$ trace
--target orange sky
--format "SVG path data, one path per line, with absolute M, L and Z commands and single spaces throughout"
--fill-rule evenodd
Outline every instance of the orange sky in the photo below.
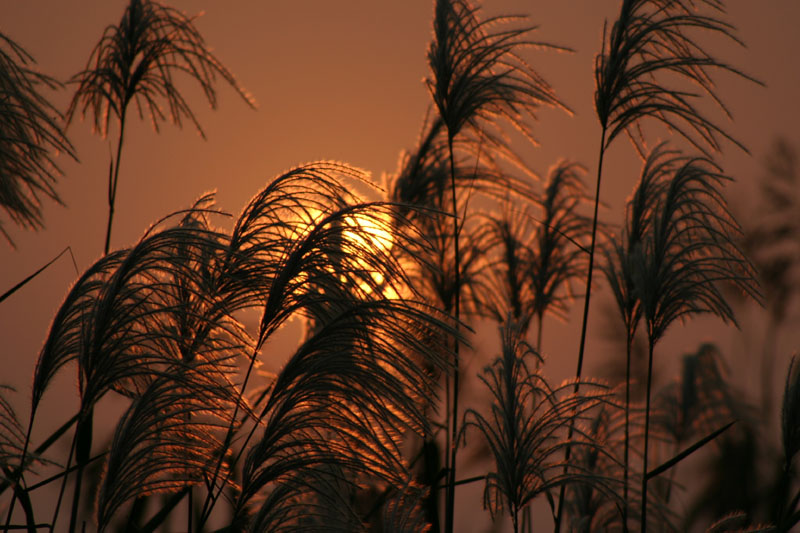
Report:
M 371 171 L 378 182 L 383 172 L 394 172 L 400 149 L 413 147 L 429 100 L 422 78 L 428 74 L 425 54 L 431 32 L 431 0 L 303 0 L 283 1 L 241 0 L 186 0 L 170 3 L 190 13 L 205 12 L 196 24 L 216 54 L 258 102 L 259 110 L 252 111 L 229 88 L 219 85 L 220 109 L 211 112 L 201 94 L 190 83 L 182 86 L 209 138 L 205 142 L 191 129 L 165 125 L 157 135 L 147 122 L 134 120 L 128 123 L 111 248 L 133 243 L 154 220 L 188 205 L 203 192 L 216 188 L 220 208 L 236 213 L 275 174 L 300 163 L 318 159 L 340 159 Z M 760 162 L 775 136 L 783 135 L 800 148 L 800 106 L 796 103 L 800 79 L 800 33 L 800 3 L 793 0 L 735 0 L 729 6 L 730 19 L 749 48 L 710 46 L 720 56 L 768 83 L 766 90 L 728 77 L 720 77 L 720 92 L 736 118 L 729 130 L 753 151 L 753 159 L 728 145 L 722 164 L 746 190 L 760 173 Z M 533 1 L 495 0 L 487 3 L 486 13 L 528 13 L 540 39 L 576 49 L 574 55 L 532 50 L 526 58 L 555 88 L 560 97 L 576 112 L 573 118 L 556 111 L 543 111 L 534 129 L 542 147 L 523 151 L 530 165 L 542 174 L 559 156 L 577 159 L 594 175 L 599 129 L 593 110 L 593 58 L 600 45 L 603 19 L 614 17 L 619 2 L 608 0 Z M 37 233 L 12 229 L 16 251 L 0 242 L 0 293 L 70 245 L 82 271 L 101 254 L 107 213 L 105 193 L 111 143 L 91 133 L 90 123 L 77 121 L 68 129 L 81 163 L 59 158 L 65 172 L 57 187 L 68 208 L 45 204 L 45 229 Z M 64 80 L 81 69 L 105 25 L 118 22 L 126 3 L 119 0 L 42 0 L 23 2 L 0 2 L 1 31 L 29 49 L 44 72 Z M 35 360 L 54 312 L 76 276 L 70 260 L 62 260 L 0 306 L 0 382 L 17 386 L 22 418 Z M 602 196 L 611 208 L 605 218 L 619 221 L 620 208 L 636 177 L 638 163 L 629 147 L 620 141 L 610 152 Z M 752 202 L 739 192 L 730 201 L 744 212 Z M 569 371 L 574 367 L 572 340 L 564 340 Z M 693 349 L 701 333 L 677 345 L 681 352 Z M 572 331 L 559 325 L 548 336 L 555 339 Z M 70 89 L 53 98 L 65 110 Z M 727 333 L 719 341 L 724 347 L 735 339 Z

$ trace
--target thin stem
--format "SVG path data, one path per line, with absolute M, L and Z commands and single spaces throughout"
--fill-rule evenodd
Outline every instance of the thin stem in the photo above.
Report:
M 79 468 L 76 465 L 67 469 L 44 480 L 38 482 L 33 485 L 29 486 L 27 489 L 28 492 L 32 492 L 68 475 Z M 91 463 L 106 456 L 108 452 L 104 452 L 92 457 L 88 462 Z
M 18 470 L 14 473 L 13 477 L 10 481 L 12 486 L 18 486 L 19 482 L 23 475 L 25 467 L 25 463 L 31 434 L 36 410 L 34 406 L 32 411 L 27 432 L 20 463 Z M 12 497 L 4 527 L 4 530 L 8 528 L 10 524 L 14 508 L 16 503 L 17 491 L 14 489 Z
M 90 458 L 93 429 L 93 407 L 90 407 L 84 417 L 80 417 L 77 424 L 76 429 L 75 449 L 76 463 L 78 468 L 75 481 L 70 519 L 70 526 L 69 531 L 76 531 L 81 492 L 82 480 L 84 469 Z
M 480 481 L 484 481 L 487 479 L 487 475 L 478 475 L 480 476 L 475 476 L 456 481 L 453 485 L 457 486 L 474 483 Z M 445 487 L 438 487 L 441 488 L 447 488 Z
M 71 248 L 67 245 L 59 254 L 28 276 L 0 295 L 0 304 L 2 302 L 24 286 L 33 279 L 44 271 L 56 261 L 65 253 L 69 250 L 71 254 Z
M 38 402 L 34 401 L 31 410 L 31 414 L 27 430 L 19 467 L 13 474 L 9 480 L 12 485 L 16 485 L 24 474 L 31 434 L 38 406 Z M 65 249 L 43 266 L 0 296 L 0 303 L 39 274 L 46 269 L 57 260 L 66 252 L 71 250 L 68 245 Z M 16 502 L 17 492 L 13 491 L 12 498 L 4 527 L 4 530 L 10 526 L 11 519 Z M 3 489 L 2 484 L 0 484 L 0 493 Z
M 625 401 L 625 416 L 624 439 L 624 470 L 623 493 L 623 506 L 622 511 L 623 527 L 623 531 L 627 533 L 628 529 L 629 493 L 628 483 L 629 477 L 629 462 L 630 432 L 629 428 L 630 422 L 630 397 L 631 369 L 632 335 L 628 332 L 626 342 L 626 356 Z
M 52 434 L 41 444 L 35 449 L 31 457 L 39 457 L 71 427 L 76 421 L 79 415 L 74 415 L 71 419 L 64 424 Z M 7 476 L 8 479 L 0 483 L 0 495 L 11 485 L 10 480 L 14 476 Z M 32 486 L 28 487 L 29 492 L 46 483 L 47 482 L 39 482 Z M 51 480 L 57 479 L 63 475 L 63 473 L 60 475 L 54 476 Z M 29 457 L 23 464 L 33 461 Z
M 36 533 L 37 528 L 34 513 L 29 494 L 29 490 L 25 487 L 17 484 L 13 487 L 14 492 L 19 493 L 18 497 L 25 516 L 26 525 L 18 528 L 20 529 L 27 529 L 29 533 Z M 12 472 L 9 468 L 4 466 L 1 473 L 5 476 L 11 476 Z M 12 525 L 7 523 L 3 531 L 7 531 Z
M 606 130 L 604 126 L 601 136 L 595 197 L 591 241 L 589 253 L 589 260 L 586 285 L 586 294 L 584 304 L 580 342 L 576 374 L 576 379 L 579 380 L 581 376 L 585 349 L 586 337 L 592 285 L 596 237 L 598 222 L 599 203 L 603 163 L 605 147 Z M 575 389 L 576 393 L 579 388 L 579 382 L 576 380 Z
M 174 509 L 186 495 L 189 491 L 189 487 L 185 487 L 178 492 L 166 497 L 162 507 L 146 524 L 136 531 L 146 531 L 151 532 L 156 530 L 169 516 Z
M 455 328 L 453 387 L 452 416 L 452 430 L 450 446 L 450 461 L 448 473 L 448 484 L 446 507 L 445 529 L 446 533 L 452 533 L 454 524 L 454 508 L 458 419 L 459 355 L 460 292 L 460 269 L 459 230 L 453 145 L 453 137 L 448 130 L 448 143 L 451 179 L 452 199 L 455 278 L 455 292 L 454 296 L 455 316 L 454 330 Z
M 8 480 L 0 484 L 0 494 L 9 486 L 13 485 L 18 480 L 12 481 L 15 476 L 21 477 L 27 461 L 27 454 L 26 450 L 29 445 L 29 438 L 37 410 L 37 406 L 33 406 L 32 410 L 26 442 L 20 465 L 20 471 L 16 472 L 13 476 L 7 476 Z M 42 454 L 78 419 L 78 415 L 75 415 L 66 423 L 57 430 L 44 442 L 36 448 L 33 455 L 34 457 Z M 12 528 L 10 524 L 11 515 L 15 505 L 17 494 L 15 489 L 4 529 Z M 26 491 L 30 492 L 43 485 L 62 476 L 55 476 L 55 477 L 27 488 Z M 63 474 L 64 478 L 70 472 L 69 465 Z M 63 494 L 64 486 L 62 483 L 61 494 Z M 71 451 L 68 461 L 68 466 L 71 459 Z
M 35 533 L 36 529 L 35 520 L 29 494 L 29 489 L 22 484 L 16 483 L 13 486 L 14 495 L 18 497 L 25 516 L 26 526 L 19 528 L 22 529 L 28 529 L 28 533 Z M 3 466 L 1 474 L 6 477 L 11 478 L 13 474 L 11 469 Z M 9 516 L 3 531 L 7 531 L 10 526 L 11 528 L 10 520 L 13 513 L 13 506 L 9 512 Z
M 447 473 L 450 469 L 450 455 L 449 453 L 451 440 L 451 429 L 450 425 L 451 419 L 451 378 L 449 372 L 445 376 L 445 420 L 444 422 L 445 438 L 444 458 L 445 462 L 444 466 Z M 447 483 L 445 487 L 446 492 L 449 491 L 449 486 Z
M 675 467 L 679 463 L 698 450 L 721 435 L 735 424 L 738 420 L 734 420 L 716 430 L 693 444 L 655 468 L 645 473 L 645 475 L 648 480 L 661 474 Z
M 109 171 L 108 197 L 109 211 L 107 223 L 107 228 L 103 256 L 107 255 L 110 247 L 110 239 L 115 207 L 115 201 L 117 189 L 120 164 L 124 135 L 126 107 L 124 107 L 120 117 L 119 128 L 120 128 L 115 162 L 113 172 Z
M 594 255 L 598 222 L 599 203 L 603 162 L 605 150 L 606 126 L 604 125 L 602 129 L 598 163 L 594 209 L 586 287 L 581 333 L 574 391 L 577 395 L 581 378 L 585 346 L 592 282 L 594 263 Z M 565 496 L 566 484 L 562 484 L 559 493 L 559 498 L 554 529 L 554 533 L 559 533 L 563 514 L 563 501 Z M 565 452 L 565 461 L 564 472 L 566 472 L 571 454 L 571 447 L 567 446 Z M 574 431 L 574 418 L 571 418 L 567 440 L 571 441 Z
M 58 517 L 66 486 L 68 475 L 65 475 L 62 480 L 52 520 L 51 521 L 51 531 L 55 531 L 55 525 Z M 76 428 L 70 448 L 66 465 L 65 470 L 69 472 L 76 445 L 77 437 L 78 432 Z
M 644 438 L 643 461 L 642 499 L 641 526 L 641 533 L 646 533 L 647 499 L 647 488 L 648 478 L 646 474 L 648 470 L 648 455 L 649 433 L 651 394 L 652 377 L 654 342 L 651 335 L 649 342 L 648 369 L 646 391 L 646 404 L 645 419 Z

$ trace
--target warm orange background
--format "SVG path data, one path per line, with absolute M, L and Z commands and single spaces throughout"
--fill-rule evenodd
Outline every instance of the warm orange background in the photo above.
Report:
M 217 56 L 256 99 L 260 109 L 252 112 L 230 88 L 219 85 L 220 108 L 213 112 L 193 84 L 182 85 L 209 139 L 205 142 L 188 126 L 181 130 L 166 124 L 157 135 L 146 121 L 130 120 L 127 129 L 111 248 L 133 243 L 150 224 L 168 213 L 185 207 L 206 190 L 218 190 L 218 206 L 235 214 L 274 175 L 297 164 L 316 159 L 343 160 L 371 171 L 379 184 L 383 172 L 393 173 L 401 149 L 414 147 L 429 100 L 422 78 L 428 75 L 425 53 L 431 33 L 432 1 L 424 0 L 385 1 L 381 0 L 187 0 L 171 3 L 189 13 L 206 12 L 196 23 Z M 746 222 L 752 209 L 755 179 L 761 175 L 760 161 L 778 134 L 800 148 L 800 60 L 800 2 L 793 0 L 736 0 L 729 7 L 729 18 L 749 48 L 741 50 L 727 43 L 708 44 L 714 53 L 767 83 L 766 89 L 726 76 L 719 76 L 720 92 L 736 118 L 729 131 L 751 149 L 753 158 L 728 145 L 721 164 L 739 183 L 729 198 Z M 531 167 L 542 173 L 561 156 L 583 162 L 594 177 L 599 129 L 593 111 L 593 58 L 599 49 L 604 19 L 616 16 L 617 0 L 549 1 L 496 0 L 487 2 L 486 14 L 524 13 L 539 27 L 535 38 L 576 49 L 574 54 L 530 50 L 525 56 L 575 112 L 573 118 L 556 111 L 544 110 L 535 128 L 542 147 L 523 151 Z M 17 250 L 0 243 L 0 293 L 70 245 L 82 271 L 101 254 L 105 229 L 107 168 L 117 129 L 108 141 L 92 134 L 89 122 L 75 121 L 68 131 L 82 162 L 59 158 L 65 174 L 57 187 L 68 208 L 45 203 L 45 230 L 36 233 L 12 230 Z M 43 71 L 64 81 L 81 69 L 106 25 L 118 22 L 126 3 L 122 1 L 7 0 L 0 4 L 1 31 L 29 49 Z M 76 275 L 70 260 L 64 258 L 0 306 L 0 382 L 14 385 L 19 392 L 15 402 L 24 420 L 35 360 L 53 314 Z M 744 385 L 758 364 L 748 360 L 747 345 L 739 334 L 720 329 L 715 322 L 703 322 L 699 328 L 672 337 L 673 349 L 681 353 L 695 349 L 699 339 L 717 341 L 733 362 L 735 382 Z M 609 206 L 604 218 L 618 222 L 622 204 L 637 176 L 638 161 L 622 138 L 608 158 L 602 197 Z M 553 371 L 560 379 L 573 371 L 577 340 L 570 326 L 546 325 Z M 600 334 L 602 298 L 594 300 L 587 365 L 590 371 L 603 363 L 591 353 L 603 350 Z M 785 335 L 778 367 L 783 371 L 792 347 Z M 52 98 L 64 110 L 71 94 L 70 87 Z M 747 317 L 745 325 L 759 339 L 761 325 Z M 494 352 L 491 340 L 480 341 L 478 347 Z M 53 402 L 54 414 L 71 408 Z M 483 365 L 482 361 L 469 366 L 473 375 Z

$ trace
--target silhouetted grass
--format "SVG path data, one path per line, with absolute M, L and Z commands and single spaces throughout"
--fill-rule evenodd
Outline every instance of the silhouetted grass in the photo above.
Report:
M 155 130 L 158 131 L 160 121 L 170 120 L 180 127 L 184 119 L 189 120 L 205 139 L 205 134 L 188 103 L 175 83 L 175 75 L 189 77 L 198 83 L 212 108 L 217 106 L 215 83 L 217 75 L 234 88 L 252 108 L 255 101 L 239 86 L 234 77 L 209 50 L 191 18 L 180 11 L 152 0 L 130 0 L 119 23 L 108 26 L 92 51 L 85 70 L 73 76 L 70 82 L 78 86 L 67 111 L 67 122 L 71 121 L 77 112 L 93 114 L 94 129 L 105 137 L 109 131 L 109 123 L 115 116 L 119 129 L 116 153 L 110 162 L 108 184 L 108 204 L 109 208 L 104 253 L 108 254 L 115 206 L 128 105 L 135 104 L 140 118 L 147 114 Z
M 41 206 L 42 196 L 61 203 L 54 184 L 61 171 L 55 161 L 55 155 L 61 151 L 76 159 L 73 146 L 65 135 L 60 120 L 61 114 L 42 93 L 42 89 L 56 89 L 62 86 L 57 80 L 38 71 L 32 66 L 35 62 L 32 56 L 19 44 L 4 34 L 0 34 L 0 137 L 0 205 L 8 218 L 17 225 L 33 229 L 43 228 Z M 10 235 L 0 220 L 0 231 L 9 243 L 13 245 Z
M 676 530 L 683 519 L 674 499 L 677 466 L 696 450 L 749 432 L 751 411 L 727 382 L 723 353 L 709 344 L 684 357 L 680 376 L 665 386 L 654 385 L 654 351 L 667 332 L 703 313 L 736 324 L 728 286 L 759 302 L 756 275 L 723 192 L 730 180 L 714 157 L 732 137 L 706 114 L 702 101 L 721 102 L 712 71 L 753 79 L 706 51 L 707 36 L 738 42 L 718 0 L 621 0 L 617 19 L 605 29 L 594 72 L 595 106 L 601 130 L 595 198 L 586 194 L 583 165 L 560 160 L 540 185 L 507 133 L 510 127 L 535 144 L 532 124 L 541 106 L 568 109 L 523 55 L 525 48 L 567 49 L 535 41 L 524 17 L 487 17 L 469 0 L 435 0 L 427 84 L 432 102 L 416 147 L 403 156 L 384 193 L 371 189 L 371 201 L 354 192 L 369 183 L 368 173 L 344 163 L 324 161 L 302 165 L 276 176 L 234 217 L 215 208 L 213 193 L 158 221 L 130 246 L 111 250 L 110 239 L 126 119 L 131 103 L 154 123 L 188 121 L 204 133 L 172 77 L 184 71 L 215 107 L 217 76 L 253 103 L 206 46 L 191 17 L 153 0 L 130 0 L 119 24 L 107 27 L 84 70 L 71 79 L 78 87 L 65 116 L 88 113 L 103 136 L 114 121 L 120 128 L 108 180 L 109 213 L 104 254 L 77 277 L 54 317 L 36 362 L 28 416 L 13 411 L 6 386 L 0 386 L 0 494 L 6 529 L 132 531 L 180 530 L 263 531 L 428 531 L 455 530 L 457 486 L 484 481 L 484 505 L 493 519 L 506 512 L 515 533 L 548 521 L 572 531 Z M 72 151 L 49 105 L 35 90 L 54 81 L 27 68 L 28 55 L 4 36 L 9 53 L 0 48 L 0 88 L 14 104 L 0 111 L 12 140 L 0 142 L 0 203 L 13 222 L 40 227 L 39 193 L 56 199 L 52 150 Z M 800 375 L 793 361 L 783 390 L 781 466 L 769 492 L 774 503 L 765 518 L 752 509 L 716 517 L 710 531 L 752 528 L 764 518 L 785 532 L 800 522 L 793 461 L 799 451 Z M 602 271 L 625 330 L 625 387 L 582 377 L 594 262 Z M 630 137 L 644 161 L 619 233 L 598 219 L 604 153 L 622 133 Z M 542 353 L 545 316 L 567 319 L 570 304 L 584 298 L 576 379 L 553 386 Z M 490 320 L 500 329 L 499 355 L 479 374 L 491 401 L 464 409 L 460 378 L 483 353 L 468 347 L 471 327 Z M 56 377 L 76 367 L 79 405 L 71 418 L 40 442 L 40 409 Z M 294 317 L 305 323 L 305 334 L 274 375 L 258 368 L 276 357 L 275 336 Z M 125 403 L 110 440 L 101 443 L 93 430 L 95 409 L 113 395 Z M 644 399 L 632 397 L 631 357 L 636 332 L 647 337 L 648 361 Z M 777 271 L 786 291 L 791 260 L 756 248 L 759 265 Z M 649 124 L 665 126 L 687 149 L 647 146 Z M 456 469 L 468 439 L 481 475 L 459 480 Z M 790 233 L 783 216 L 760 230 L 767 245 Z M 46 507 L 31 496 L 49 484 L 60 487 L 57 501 Z M 771 307 L 776 322 L 785 315 L 787 295 Z M 530 503 L 543 500 L 551 516 L 533 516 Z M 790 185 L 792 170 L 780 169 L 776 187 Z M 72 440 L 66 451 L 50 449 L 63 435 Z M 232 218 L 230 230 L 217 227 L 220 218 Z M 594 199 L 593 217 L 583 210 Z M 70 506 L 68 526 L 61 506 Z

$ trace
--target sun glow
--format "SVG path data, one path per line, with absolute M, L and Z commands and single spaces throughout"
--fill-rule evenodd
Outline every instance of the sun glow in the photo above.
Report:
M 391 226 L 391 220 L 389 214 L 377 211 L 359 212 L 341 218 L 346 229 L 342 231 L 343 240 L 342 245 L 346 258 L 347 270 L 357 273 L 356 277 L 344 272 L 339 272 L 339 279 L 343 284 L 352 283 L 354 277 L 362 279 L 357 284 L 359 290 L 368 295 L 378 290 L 386 299 L 400 299 L 397 280 L 388 280 L 385 272 L 376 270 L 375 257 L 391 255 L 395 240 Z M 313 208 L 308 211 L 306 224 L 307 230 L 322 223 L 325 216 L 322 211 Z M 330 272 L 336 273 L 336 266 L 329 266 Z M 365 256 L 365 251 L 374 258 L 370 259 Z
M 369 216 L 363 215 L 356 215 L 345 219 L 347 223 L 358 229 L 345 231 L 344 234 L 348 240 L 360 248 L 369 250 L 376 254 L 389 254 L 394 244 L 394 238 L 390 229 L 388 215 L 381 213 L 374 213 Z M 371 284 L 365 281 L 359 284 L 361 290 L 369 294 L 378 288 L 385 298 L 396 299 L 400 297 L 396 289 L 390 281 L 385 278 L 384 273 L 372 270 L 371 265 L 365 260 L 356 257 L 355 262 L 366 270 L 370 270 Z

